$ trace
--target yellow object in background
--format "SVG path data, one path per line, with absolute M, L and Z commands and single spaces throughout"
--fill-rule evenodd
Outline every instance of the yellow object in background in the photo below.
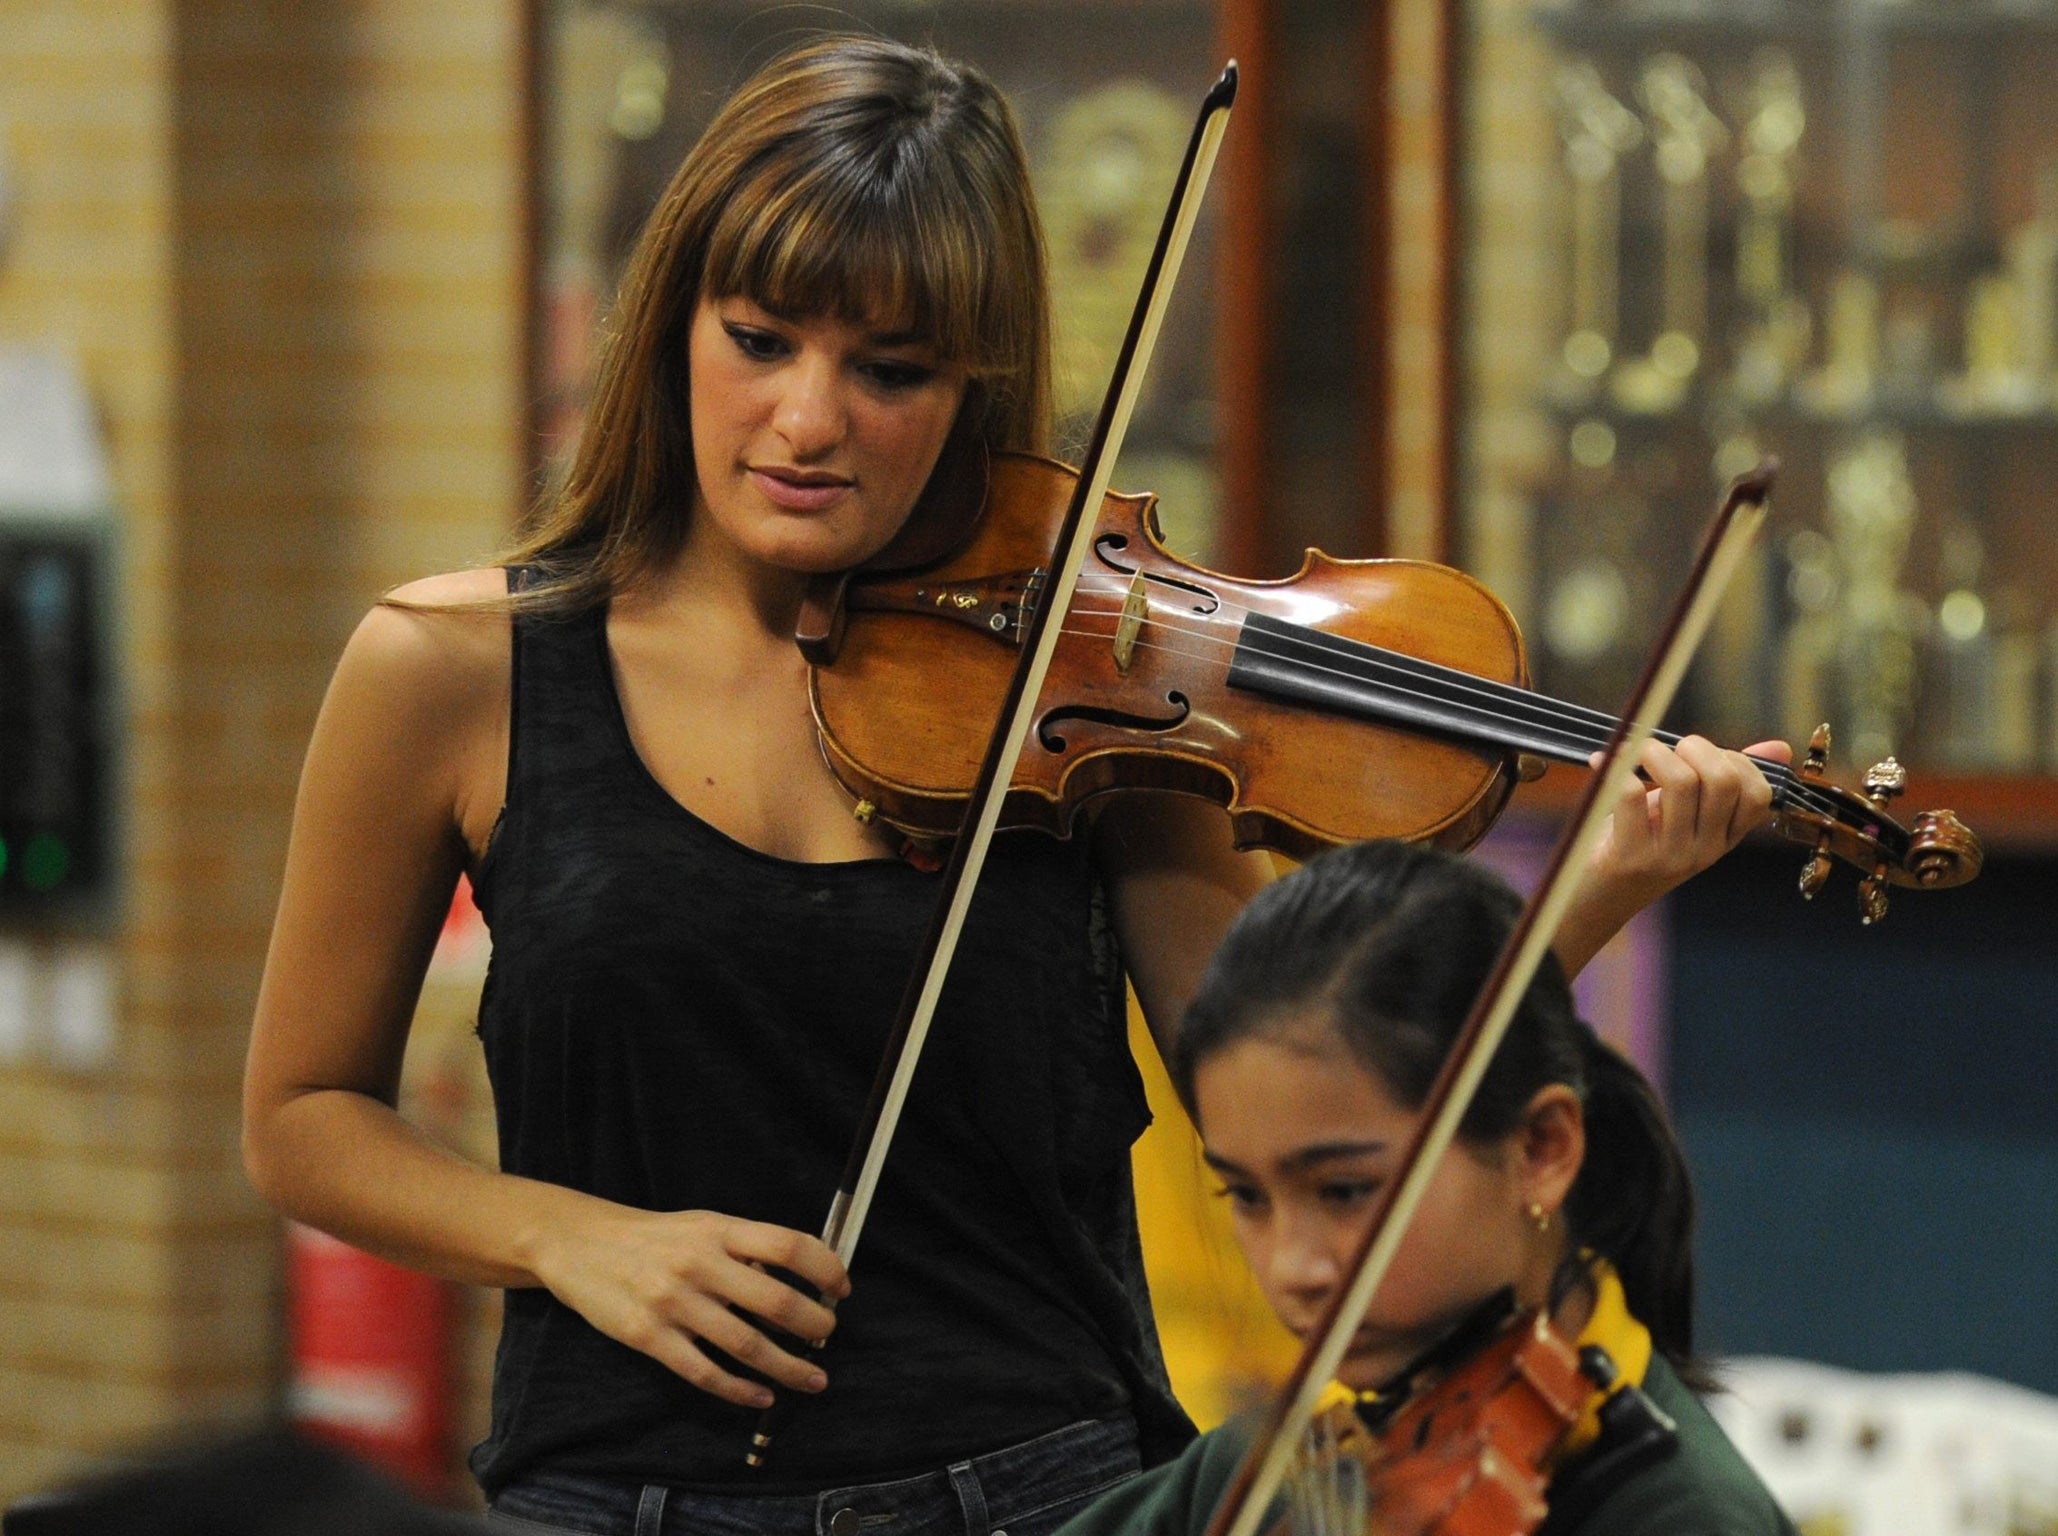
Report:
M 1145 1267 L 1171 1380 L 1180 1401 L 1203 1430 L 1268 1397 L 1298 1357 L 1298 1342 L 1275 1320 L 1235 1244 L 1226 1203 L 1216 1195 L 1218 1183 L 1202 1161 L 1198 1138 L 1166 1075 L 1141 1017 L 1132 1004 L 1130 1015 L 1131 1048 L 1142 1072 L 1154 1121 L 1132 1150 Z

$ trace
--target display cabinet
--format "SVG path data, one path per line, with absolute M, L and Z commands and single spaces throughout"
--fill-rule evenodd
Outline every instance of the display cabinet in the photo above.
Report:
M 1769 454 L 1782 463 L 1769 537 L 1719 619 L 1680 710 L 1684 723 L 1734 742 L 1834 725 L 1845 765 L 1896 755 L 1919 771 L 1918 794 L 1943 797 L 2005 836 L 2046 835 L 2058 752 L 2058 127 L 2040 97 L 2058 59 L 2058 5 L 1914 0 L 1809 0 L 1644 4 L 1474 0 L 1461 56 L 1463 232 L 1453 251 L 1460 291 L 1459 558 L 1507 599 L 1523 623 L 1540 687 L 1597 706 L 1622 695 L 1721 483 Z

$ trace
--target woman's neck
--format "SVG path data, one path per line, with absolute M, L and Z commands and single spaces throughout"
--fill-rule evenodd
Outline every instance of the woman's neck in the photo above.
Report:
M 790 645 L 810 575 L 752 559 L 721 535 L 707 516 L 692 517 L 686 538 L 677 556 L 646 585 L 649 602 L 691 613 L 740 638 L 759 638 Z

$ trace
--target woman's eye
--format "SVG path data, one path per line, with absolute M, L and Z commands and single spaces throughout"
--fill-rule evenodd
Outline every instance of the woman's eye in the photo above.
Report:
M 783 355 L 786 349 L 783 339 L 774 333 L 726 321 L 723 328 L 734 344 L 748 357 L 758 360 L 770 360 Z
M 935 377 L 937 370 L 921 364 L 894 360 L 876 360 L 864 365 L 864 371 L 873 381 L 889 391 L 900 391 L 918 387 Z

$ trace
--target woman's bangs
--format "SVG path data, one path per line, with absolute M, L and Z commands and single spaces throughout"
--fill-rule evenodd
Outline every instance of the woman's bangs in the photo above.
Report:
M 957 210 L 925 208 L 923 198 L 895 196 L 893 187 L 851 185 L 852 180 L 823 170 L 788 181 L 783 166 L 750 179 L 729 199 L 709 241 L 703 288 L 713 298 L 741 295 L 782 317 L 826 315 L 884 332 L 907 334 L 936 347 L 944 358 L 980 371 L 1001 353 L 994 338 L 981 334 L 991 322 L 984 313 L 980 255 Z

